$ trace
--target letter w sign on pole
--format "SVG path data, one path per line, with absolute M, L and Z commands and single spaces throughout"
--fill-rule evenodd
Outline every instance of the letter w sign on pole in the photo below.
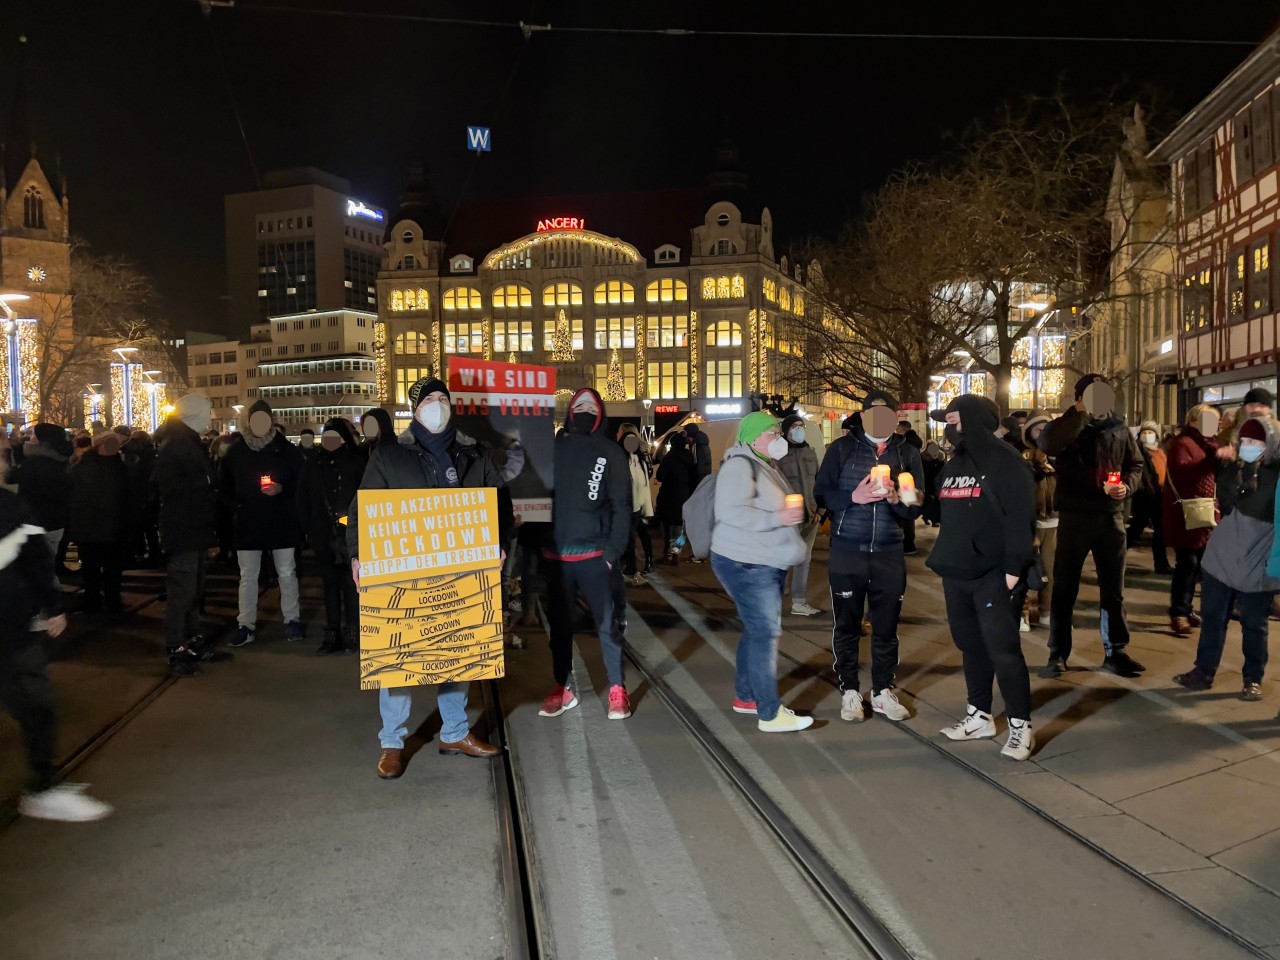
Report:
M 490 128 L 474 126 L 467 126 L 467 150 L 478 152 L 491 152 L 491 135 Z

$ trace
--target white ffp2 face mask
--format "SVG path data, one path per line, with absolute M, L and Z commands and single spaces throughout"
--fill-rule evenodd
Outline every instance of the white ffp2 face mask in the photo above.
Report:
M 804 426 L 796 426 L 790 432 L 790 437 L 793 442 L 798 444 L 805 442 L 806 436 Z
M 767 447 L 766 451 L 769 457 L 774 460 L 779 460 L 786 456 L 789 451 L 786 437 L 778 436 L 771 440 Z
M 450 409 L 447 402 L 427 402 L 420 407 L 418 413 L 419 422 L 428 430 L 433 433 L 439 433 L 448 422 L 450 415 Z

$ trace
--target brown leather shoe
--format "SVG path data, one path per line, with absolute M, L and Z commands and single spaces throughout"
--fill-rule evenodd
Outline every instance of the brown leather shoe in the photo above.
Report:
M 443 755 L 456 755 L 460 753 L 474 758 L 491 758 L 501 753 L 501 749 L 476 739 L 471 731 L 461 740 L 453 743 L 442 741 L 440 743 L 439 753 Z
M 404 773 L 403 750 L 399 748 L 383 748 L 377 766 L 378 776 L 383 779 L 397 779 Z
M 1192 630 L 1192 625 L 1188 617 L 1172 617 L 1170 621 L 1170 626 L 1173 633 L 1177 636 L 1182 637 L 1186 637 L 1190 635 Z

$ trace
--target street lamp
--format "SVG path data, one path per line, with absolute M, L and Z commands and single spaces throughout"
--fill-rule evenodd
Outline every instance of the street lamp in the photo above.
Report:
M 645 423 L 646 439 L 652 439 L 653 429 L 651 419 L 651 409 L 653 402 L 651 398 L 645 397 L 641 402 L 645 412 Z
M 244 404 L 235 404 L 231 406 L 235 413 L 235 419 L 232 424 L 237 432 L 239 429 L 240 416 L 244 408 Z

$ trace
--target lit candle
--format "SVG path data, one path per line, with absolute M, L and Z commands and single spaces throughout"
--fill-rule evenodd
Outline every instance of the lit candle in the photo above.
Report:
M 871 474 L 874 485 L 886 493 L 890 487 L 891 483 L 891 467 L 887 464 L 877 464 L 872 467 Z
M 797 510 L 801 511 L 799 519 L 794 522 L 800 523 L 803 519 L 804 496 L 800 494 L 787 494 L 785 497 L 785 507 L 789 510 Z
M 916 502 L 917 496 L 917 489 L 915 483 L 914 475 L 908 471 L 904 471 L 899 474 L 898 479 L 898 488 L 899 496 L 903 503 L 908 505 L 912 505 Z

